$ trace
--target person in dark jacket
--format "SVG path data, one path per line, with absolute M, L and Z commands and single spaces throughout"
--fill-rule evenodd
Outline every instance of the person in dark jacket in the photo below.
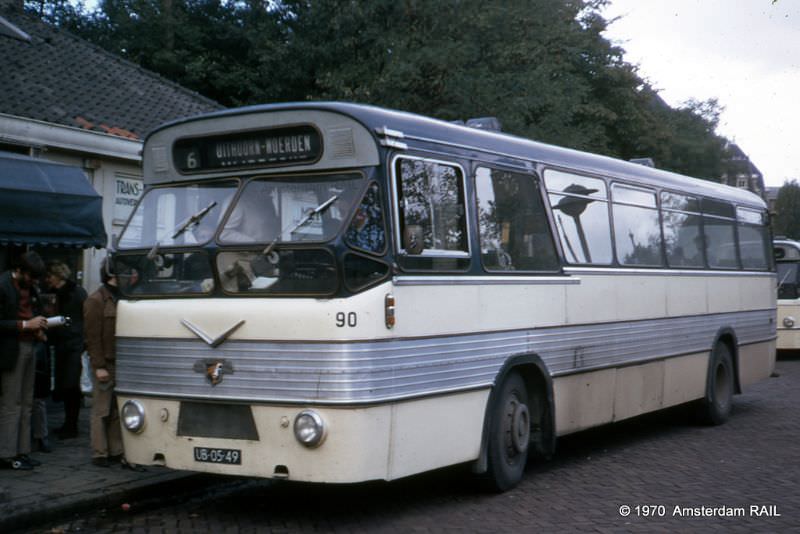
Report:
M 33 400 L 35 367 L 34 355 L 36 344 L 46 340 L 47 319 L 39 313 L 38 293 L 33 282 L 44 274 L 44 264 L 37 253 L 30 251 L 22 255 L 13 269 L 0 275 L 0 468 L 29 470 L 41 463 L 27 455 L 31 452 L 31 409 Z
M 59 439 L 75 438 L 78 434 L 78 421 L 82 398 L 80 383 L 82 368 L 81 358 L 84 348 L 83 304 L 87 297 L 86 291 L 70 279 L 71 272 L 68 266 L 61 262 L 52 262 L 48 264 L 46 281 L 56 296 L 56 314 L 69 318 L 69 323 L 63 327 L 50 331 L 49 340 L 55 351 L 55 369 L 53 399 L 57 401 L 63 401 L 65 414 L 64 423 L 56 432 Z
M 83 304 L 84 333 L 92 370 L 93 392 L 90 433 L 92 452 L 92 463 L 97 466 L 105 467 L 123 460 L 123 449 L 118 409 L 114 392 L 115 378 L 115 339 L 116 307 L 119 293 L 117 276 L 111 271 L 107 261 L 103 261 L 100 274 L 103 285 L 89 296 Z

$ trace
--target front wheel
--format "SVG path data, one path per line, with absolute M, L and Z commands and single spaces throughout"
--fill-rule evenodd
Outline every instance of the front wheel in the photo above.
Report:
M 702 423 L 712 425 L 719 425 L 725 422 L 729 417 L 731 412 L 734 387 L 733 365 L 731 352 L 727 344 L 718 342 L 711 355 L 712 361 L 709 371 L 710 375 L 707 381 L 707 390 L 705 396 L 698 404 L 698 416 Z
M 503 492 L 515 486 L 522 478 L 526 462 L 531 433 L 531 423 L 528 405 L 528 392 L 524 381 L 517 371 L 510 372 L 500 386 L 490 413 L 491 419 L 488 430 L 488 462 L 485 480 L 489 490 Z

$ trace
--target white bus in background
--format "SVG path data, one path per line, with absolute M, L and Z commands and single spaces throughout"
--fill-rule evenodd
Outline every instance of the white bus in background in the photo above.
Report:
M 520 481 L 528 458 L 553 454 L 556 437 L 691 401 L 705 421 L 718 425 L 730 415 L 733 395 L 773 371 L 776 333 L 775 276 L 765 202 L 745 191 L 608 158 L 397 111 L 344 103 L 301 103 L 242 108 L 173 122 L 148 135 L 143 154 L 147 190 L 122 234 L 113 260 L 125 294 L 118 307 L 117 388 L 122 409 L 126 455 L 131 462 L 218 473 L 333 483 L 397 478 L 466 462 L 493 488 L 504 491 Z
M 777 350 L 793 350 L 800 349 L 800 273 L 797 269 L 800 265 L 800 242 L 780 237 L 776 237 L 773 243 L 776 264 L 778 285 L 777 292 L 777 305 L 778 309 L 777 326 Z

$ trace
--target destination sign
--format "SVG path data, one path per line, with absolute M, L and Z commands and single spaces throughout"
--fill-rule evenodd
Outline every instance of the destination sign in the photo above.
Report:
M 318 130 L 310 126 L 290 127 L 208 137 L 181 139 L 176 142 L 173 149 L 173 157 L 176 168 L 181 172 L 196 172 L 212 170 L 277 166 L 318 161 L 322 152 L 322 144 Z

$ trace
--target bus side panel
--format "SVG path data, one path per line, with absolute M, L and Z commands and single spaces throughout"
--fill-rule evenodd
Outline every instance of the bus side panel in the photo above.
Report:
M 666 359 L 665 364 L 663 407 L 668 407 L 677 405 L 701 398 L 705 395 L 710 352 L 704 352 L 678 358 Z
M 440 396 L 409 402 L 399 403 L 392 405 L 392 435 L 390 450 L 388 479 L 394 479 L 454 464 L 474 460 L 479 456 L 485 415 L 490 389 L 456 395 Z
M 754 383 L 769 377 L 773 373 L 775 365 L 776 342 L 773 340 L 767 342 L 745 345 L 739 347 L 738 354 L 740 384 L 743 388 L 747 385 Z
M 487 332 L 563 325 L 565 321 L 565 303 L 566 286 L 558 284 L 533 284 L 527 285 L 440 285 L 396 286 L 393 290 L 396 301 L 396 325 L 391 332 L 398 337 L 408 337 L 465 333 Z M 425 302 L 421 307 L 418 302 Z
M 660 409 L 692 401 L 703 397 L 705 393 L 709 351 L 686 356 L 670 358 L 645 364 L 558 377 L 554 379 L 554 387 L 558 435 L 563 435 L 614 421 L 618 421 Z
M 663 407 L 664 360 L 641 365 L 619 368 L 616 373 L 614 415 L 613 420 L 618 421 L 658 409 Z
M 614 408 L 616 369 L 607 369 L 599 371 L 554 378 L 553 383 L 557 434 L 562 435 L 612 421 Z
M 774 276 L 762 276 L 760 277 L 752 277 L 747 280 L 747 283 L 738 283 L 741 301 L 740 300 L 739 309 L 772 309 L 776 308 L 776 287 L 777 283 Z

